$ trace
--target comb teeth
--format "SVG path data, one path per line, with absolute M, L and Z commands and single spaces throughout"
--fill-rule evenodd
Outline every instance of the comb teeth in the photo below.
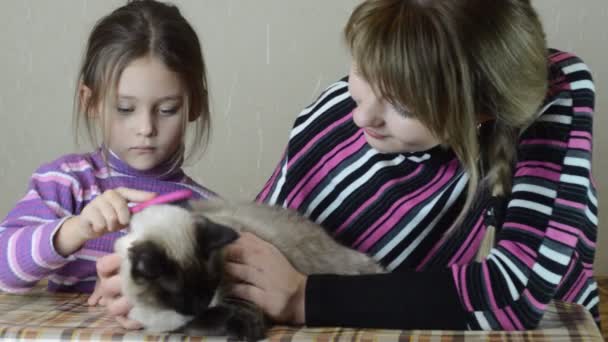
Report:
M 140 203 L 130 208 L 131 213 L 137 213 L 150 206 L 160 204 L 164 204 L 175 203 L 179 205 L 181 202 L 185 202 L 188 206 L 187 201 L 193 197 L 193 192 L 188 189 L 183 189 L 154 197 L 153 199 Z

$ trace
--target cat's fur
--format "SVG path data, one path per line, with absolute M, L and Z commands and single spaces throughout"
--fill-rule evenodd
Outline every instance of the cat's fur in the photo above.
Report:
M 142 323 L 146 329 L 157 332 L 178 331 L 194 334 L 226 334 L 250 340 L 263 338 L 268 325 L 263 313 L 255 306 L 248 302 L 224 296 L 225 281 L 223 273 L 222 247 L 238 238 L 238 232 L 251 232 L 276 246 L 286 257 L 296 269 L 305 274 L 323 273 L 338 274 L 364 274 L 384 272 L 383 268 L 368 256 L 339 244 L 318 225 L 288 210 L 252 203 L 231 203 L 221 200 L 191 201 L 188 209 L 173 205 L 159 205 L 150 207 L 135 215 L 131 222 L 131 231 L 116 242 L 115 249 L 123 258 L 120 272 L 123 285 L 123 292 L 134 305 L 129 317 Z

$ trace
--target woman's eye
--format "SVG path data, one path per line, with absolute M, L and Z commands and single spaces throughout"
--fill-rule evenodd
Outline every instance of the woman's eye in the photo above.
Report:
M 401 106 L 394 106 L 396 112 L 400 114 L 402 116 L 408 118 L 413 117 L 413 113 L 412 112 L 409 108 Z
M 410 111 L 406 110 L 404 110 L 399 113 L 404 117 L 409 118 L 413 116 L 413 115 Z

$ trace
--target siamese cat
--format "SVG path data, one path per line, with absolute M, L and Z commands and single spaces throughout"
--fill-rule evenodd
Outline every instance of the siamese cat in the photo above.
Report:
M 256 203 L 233 203 L 218 199 L 203 201 L 189 201 L 185 207 L 168 204 L 151 206 L 132 216 L 129 233 L 116 241 L 115 249 L 123 258 L 120 270 L 123 293 L 134 305 L 128 317 L 142 323 L 147 330 L 157 332 L 179 332 L 195 335 L 226 335 L 249 340 L 263 339 L 270 323 L 259 308 L 249 302 L 227 296 L 225 290 L 229 280 L 224 276 L 222 248 L 237 239 L 240 232 L 250 232 L 277 247 L 297 270 L 305 274 L 325 273 L 332 274 L 367 274 L 384 272 L 383 268 L 369 256 L 339 244 L 318 225 L 290 210 Z

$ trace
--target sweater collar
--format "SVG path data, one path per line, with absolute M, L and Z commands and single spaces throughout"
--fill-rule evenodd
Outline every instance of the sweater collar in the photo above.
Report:
M 108 149 L 104 151 L 103 147 L 99 150 L 99 154 L 106 164 L 111 169 L 112 173 L 116 172 L 117 173 L 134 177 L 150 178 L 167 181 L 173 180 L 177 181 L 182 179 L 185 175 L 185 174 L 182 168 L 183 160 L 183 153 L 181 153 L 182 149 L 179 150 L 167 160 L 151 169 L 147 170 L 138 170 L 132 167 L 112 151 Z

